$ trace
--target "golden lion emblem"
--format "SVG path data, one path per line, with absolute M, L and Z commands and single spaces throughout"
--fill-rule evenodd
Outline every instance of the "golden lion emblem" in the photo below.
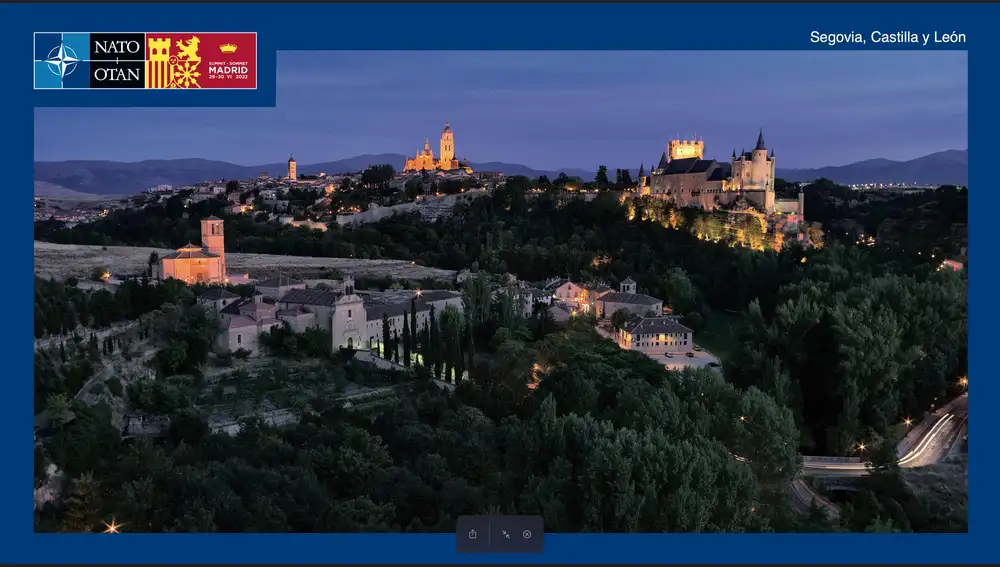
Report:
M 176 41 L 176 46 L 179 50 L 177 57 L 192 63 L 197 63 L 201 61 L 198 51 L 200 40 L 197 36 L 193 36 L 192 38 L 186 41 L 180 40 Z

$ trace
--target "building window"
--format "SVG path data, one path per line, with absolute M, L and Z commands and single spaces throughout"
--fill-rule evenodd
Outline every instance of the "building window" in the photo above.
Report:
M 237 337 L 237 344 L 240 345 L 242 344 L 242 338 L 241 334 L 238 334 Z
M 352 317 L 352 310 L 349 309 L 348 312 L 348 319 L 351 319 Z

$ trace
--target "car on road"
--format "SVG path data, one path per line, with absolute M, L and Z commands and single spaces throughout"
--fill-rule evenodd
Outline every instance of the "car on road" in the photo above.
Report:
M 693 349 L 694 351 L 701 352 L 703 350 L 702 348 L 698 346 L 694 346 Z
M 692 358 L 695 356 L 693 352 L 687 352 L 686 355 L 687 357 Z
M 706 366 L 713 368 L 719 368 L 721 367 L 719 363 L 715 362 L 711 362 Z
M 667 358 L 673 358 L 673 354 L 669 352 L 665 352 L 664 355 Z

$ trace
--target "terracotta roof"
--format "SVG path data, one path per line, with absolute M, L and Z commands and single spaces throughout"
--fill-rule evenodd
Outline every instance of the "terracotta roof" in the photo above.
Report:
M 196 259 L 219 258 L 217 254 L 210 253 L 207 249 L 198 247 L 191 245 L 189 245 L 179 249 L 175 252 L 162 257 L 162 259 Z

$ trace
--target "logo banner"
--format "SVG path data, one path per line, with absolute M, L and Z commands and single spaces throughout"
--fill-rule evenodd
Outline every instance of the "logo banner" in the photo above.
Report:
M 244 90 L 257 88 L 257 35 L 253 32 L 123 33 L 91 33 L 39 32 L 34 34 L 34 89 L 187 89 Z

